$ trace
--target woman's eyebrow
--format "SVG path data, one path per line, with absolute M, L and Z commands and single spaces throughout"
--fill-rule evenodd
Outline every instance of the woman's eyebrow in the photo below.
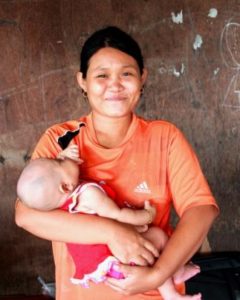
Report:
M 98 66 L 93 69 L 91 70 L 96 71 L 98 71 L 101 70 L 99 71 L 104 70 L 102 71 L 110 69 L 110 67 L 106 66 Z M 128 65 L 122 65 L 121 68 L 129 68 L 136 69 L 136 66 L 135 66 L 131 64 L 126 64 Z

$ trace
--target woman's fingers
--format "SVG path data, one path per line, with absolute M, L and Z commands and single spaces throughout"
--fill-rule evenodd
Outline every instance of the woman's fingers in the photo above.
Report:
M 138 253 L 135 253 L 135 257 L 131 257 L 128 263 L 129 265 L 133 264 L 141 266 L 146 266 L 154 264 L 154 263 L 156 259 L 159 255 L 158 250 L 149 242 L 148 242 L 139 249 Z
M 144 251 L 141 256 L 147 263 L 147 265 L 145 265 L 145 266 L 154 264 L 155 260 L 155 258 L 152 254 L 152 253 L 147 252 L 149 251 Z
M 123 274 L 125 278 L 120 280 L 112 278 L 109 277 L 105 283 L 113 289 L 122 294 L 129 295 L 140 293 L 154 289 L 158 286 L 158 282 L 156 282 L 156 279 L 155 272 L 152 267 L 143 267 L 135 266 L 121 265 L 120 263 L 118 271 L 122 273 Z
M 140 234 L 132 227 L 128 225 L 119 224 L 118 239 L 111 239 L 108 245 L 110 249 L 113 254 L 121 263 L 125 264 L 134 263 L 135 265 L 144 266 L 152 265 L 154 262 L 156 257 L 160 256 L 159 255 L 158 251 L 154 245 Z
M 145 266 L 154 264 L 154 263 L 156 259 L 159 255 L 159 253 L 157 249 L 149 242 L 148 241 L 144 244 L 144 248 L 142 248 L 141 253 L 138 259 L 138 261 L 141 261 L 141 263 L 136 263 L 136 265 L 138 265 Z
M 149 241 L 145 240 L 145 241 L 144 245 L 145 249 L 149 250 L 154 256 L 155 258 L 159 257 L 159 252 L 157 248 Z
M 133 258 L 130 259 L 128 264 L 134 266 L 132 265 L 144 266 L 148 266 L 149 264 L 148 260 L 144 257 L 139 255 L 140 256 L 137 256 Z

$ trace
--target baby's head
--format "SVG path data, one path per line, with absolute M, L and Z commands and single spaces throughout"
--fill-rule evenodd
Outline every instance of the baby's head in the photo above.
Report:
M 79 178 L 79 166 L 73 161 L 69 159 L 60 160 L 56 159 L 41 158 L 30 161 L 21 174 L 17 184 L 17 192 L 18 196 L 27 206 L 41 210 L 49 210 L 60 207 L 62 206 L 71 192 L 75 189 L 78 184 Z

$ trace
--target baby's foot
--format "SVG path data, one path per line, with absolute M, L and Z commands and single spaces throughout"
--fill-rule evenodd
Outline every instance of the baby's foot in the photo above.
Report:
M 194 276 L 200 272 L 200 268 L 199 266 L 194 264 L 191 262 L 184 266 L 179 270 L 176 272 L 173 278 L 175 284 L 179 284 L 186 281 L 187 280 Z
M 175 297 L 170 300 L 201 300 L 202 298 L 202 297 L 201 293 L 197 293 L 199 294 L 191 295 L 182 295 L 178 294 L 180 295 L 176 297 L 177 296 L 173 296 Z M 168 300 L 167 298 L 166 300 Z
M 202 297 L 201 293 L 200 293 L 193 295 L 184 295 L 178 294 L 176 291 L 176 293 L 169 295 L 162 295 L 163 299 L 166 300 L 201 300 L 202 298 Z

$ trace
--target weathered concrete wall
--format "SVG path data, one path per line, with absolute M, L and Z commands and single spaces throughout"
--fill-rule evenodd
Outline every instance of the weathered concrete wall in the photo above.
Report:
M 39 274 L 47 280 L 53 280 L 53 266 L 50 243 L 34 237 L 15 226 L 14 217 L 15 185 L 19 174 L 41 134 L 49 125 L 82 115 L 87 109 L 75 80 L 75 74 L 78 70 L 79 51 L 85 38 L 96 29 L 111 24 L 119 26 L 134 35 L 141 45 L 144 53 L 146 65 L 149 70 L 149 80 L 137 112 L 148 118 L 160 118 L 170 120 L 182 129 L 198 154 L 204 171 L 221 208 L 222 213 L 209 236 L 212 250 L 240 250 L 240 211 L 238 205 L 240 186 L 239 179 L 240 115 L 240 3 L 236 0 L 197 1 L 193 0 L 173 1 L 145 0 L 80 0 L 41 0 L 7 1 L 1 0 L 0 5 L 0 137 L 0 178 L 1 182 L 0 195 L 1 202 L 0 209 L 1 228 L 0 235 L 0 295 L 19 293 L 27 293 L 32 294 L 40 291 L 36 278 Z M 210 8 L 216 8 L 218 13 L 214 19 L 208 16 Z M 194 43 L 198 34 L 204 43 Z

